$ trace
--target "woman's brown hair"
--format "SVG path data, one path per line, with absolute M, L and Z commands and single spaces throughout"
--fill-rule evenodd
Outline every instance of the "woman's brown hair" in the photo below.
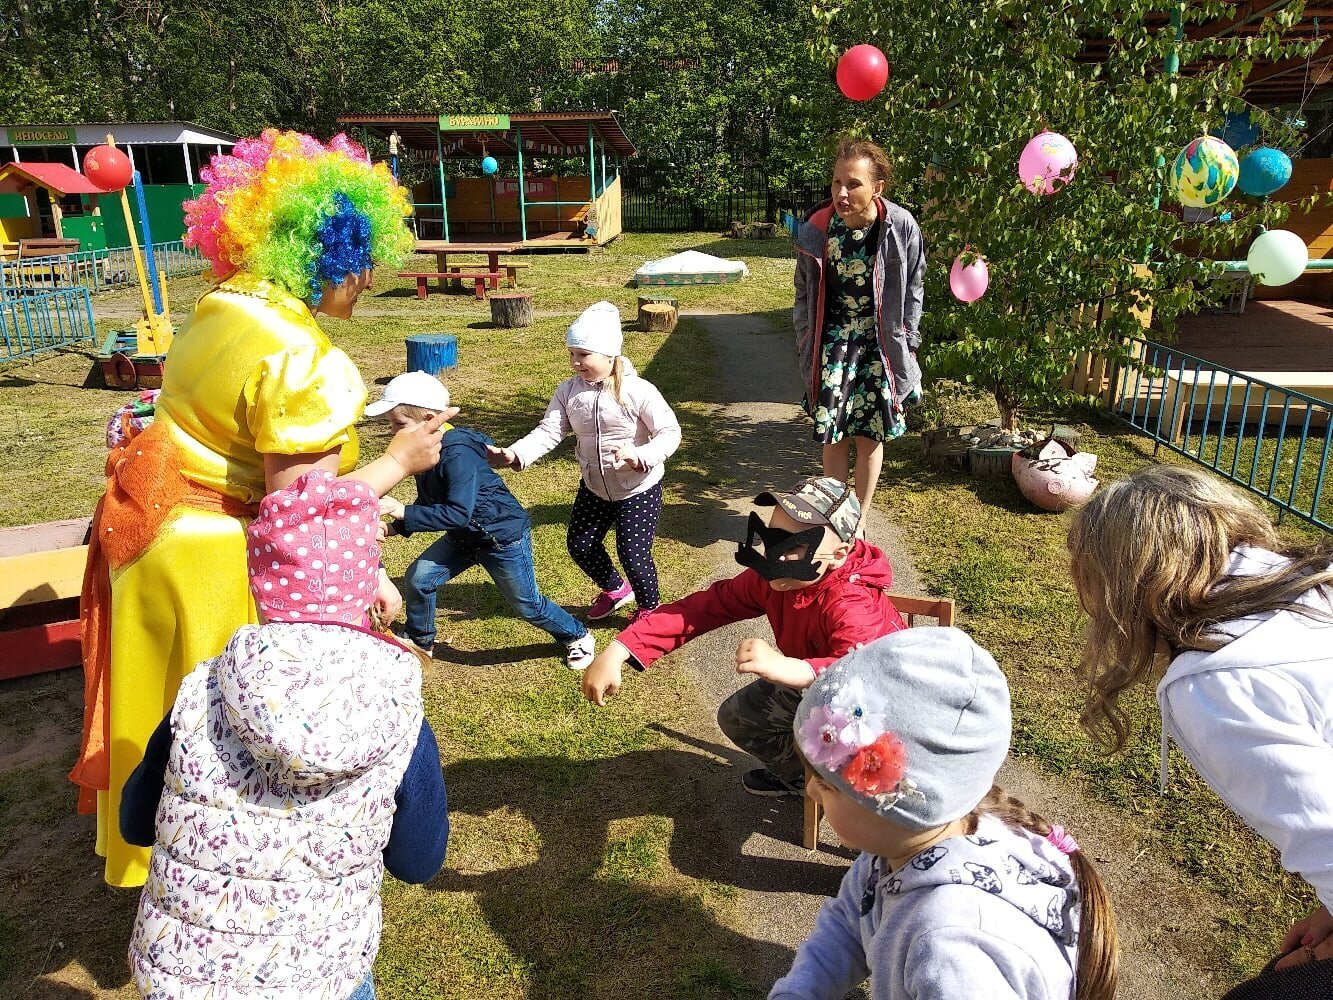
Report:
M 1089 688 L 1081 722 L 1086 730 L 1113 751 L 1123 749 L 1132 733 L 1129 720 L 1116 701 L 1123 690 L 1153 678 L 1158 654 L 1219 649 L 1230 640 L 1216 630 L 1220 624 L 1263 612 L 1286 610 L 1323 618 L 1318 609 L 1296 603 L 1305 592 L 1321 586 L 1333 597 L 1333 550 L 1327 543 L 1301 547 L 1284 545 L 1267 517 L 1255 504 L 1210 472 L 1189 467 L 1153 465 L 1099 491 L 1077 512 L 1067 538 L 1073 580 L 1082 606 L 1089 617 L 1081 668 Z M 1233 550 L 1242 544 L 1267 549 L 1289 560 L 1269 573 L 1229 578 L 1227 572 Z
M 835 148 L 834 161 L 865 159 L 870 162 L 872 175 L 875 180 L 882 181 L 887 189 L 891 180 L 893 170 L 892 163 L 887 153 L 878 145 L 868 140 L 842 139 Z
M 1080 919 L 1078 931 L 1075 1000 L 1113 1000 L 1118 980 L 1118 938 L 1114 914 L 1109 897 L 1094 866 L 1081 849 L 1067 855 L 1078 886 L 1080 901 Z M 968 816 L 967 833 L 974 834 L 981 815 L 993 816 L 1013 829 L 1024 830 L 1045 838 L 1052 832 L 1052 824 L 998 786 L 993 786 L 988 794 Z

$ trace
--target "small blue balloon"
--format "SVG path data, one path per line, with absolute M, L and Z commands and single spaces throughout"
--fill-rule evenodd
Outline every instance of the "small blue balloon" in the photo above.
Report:
M 1246 194 L 1253 196 L 1264 196 L 1274 193 L 1285 185 L 1291 178 L 1293 166 L 1290 157 L 1280 149 L 1264 146 L 1256 149 L 1245 155 L 1240 162 L 1239 179 L 1239 188 Z
M 488 155 L 481 160 L 481 167 L 484 173 L 488 175 L 494 175 L 498 170 L 498 163 L 494 157 Z
M 1252 120 L 1248 110 L 1238 113 L 1229 112 L 1225 114 L 1224 123 L 1220 137 L 1234 149 L 1238 150 L 1257 141 L 1259 133 L 1258 127 Z

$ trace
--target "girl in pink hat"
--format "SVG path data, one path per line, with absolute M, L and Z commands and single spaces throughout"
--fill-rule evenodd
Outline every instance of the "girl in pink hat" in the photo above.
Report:
M 220 655 L 197 666 L 182 682 L 174 707 L 150 739 L 145 758 L 124 787 L 119 825 L 127 843 L 153 847 L 130 946 L 130 963 L 138 990 L 149 1000 L 262 997 L 266 1000 L 370 1000 L 375 996 L 371 972 L 380 937 L 380 886 L 384 869 L 405 881 L 424 884 L 440 869 L 448 836 L 447 804 L 436 739 L 422 712 L 420 663 L 414 653 L 365 626 L 379 574 L 378 494 L 364 483 L 315 469 L 265 497 L 246 534 L 250 586 L 263 623 L 239 627 Z

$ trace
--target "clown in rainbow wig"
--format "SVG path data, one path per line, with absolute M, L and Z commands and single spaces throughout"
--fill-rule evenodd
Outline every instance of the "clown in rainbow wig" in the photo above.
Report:
M 325 145 L 308 135 L 268 129 L 257 138 L 238 141 L 230 155 L 215 156 L 201 175 L 208 188 L 197 200 L 186 202 L 187 242 L 211 262 L 215 277 L 224 279 L 240 269 L 261 276 L 316 306 L 322 301 L 324 285 L 334 285 L 379 263 L 395 264 L 412 249 L 412 238 L 402 223 L 412 210 L 405 190 L 398 185 L 383 162 L 372 166 L 364 149 L 341 133 Z
M 361 480 L 382 496 L 407 475 L 435 467 L 442 431 L 429 422 L 399 432 L 382 457 L 359 467 L 355 424 L 361 416 L 367 392 L 355 365 L 324 335 L 311 310 L 346 319 L 377 264 L 396 264 L 413 242 L 402 220 L 411 211 L 407 196 L 382 164 L 372 165 L 363 149 L 340 135 L 326 145 L 309 136 L 271 130 L 214 159 L 202 175 L 208 187 L 187 206 L 188 242 L 209 258 L 218 284 L 204 295 L 170 347 L 153 424 L 119 444 L 107 466 L 111 479 L 96 514 L 83 599 L 85 706 L 83 742 L 71 779 L 81 787 L 80 810 L 98 813 L 97 852 L 106 858 L 106 881 L 117 886 L 141 885 L 147 873 L 148 851 L 123 841 L 116 822 L 123 786 L 182 679 L 196 664 L 216 656 L 236 629 L 258 619 L 247 585 L 245 527 L 262 497 L 314 469 Z M 376 557 L 349 544 L 335 552 L 331 541 L 323 561 L 375 572 Z M 380 569 L 376 609 L 391 620 L 402 602 L 396 590 Z

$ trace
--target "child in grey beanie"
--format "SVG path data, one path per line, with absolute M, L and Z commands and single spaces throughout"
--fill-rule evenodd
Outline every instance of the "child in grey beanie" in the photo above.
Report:
M 1045 1000 L 1111 1000 L 1116 986 L 1116 940 L 1113 916 L 1099 878 L 1071 837 L 992 785 L 1009 746 L 1011 719 L 1008 686 L 993 658 L 959 629 L 916 627 L 888 635 L 853 652 L 825 670 L 805 693 L 794 721 L 798 747 L 811 769 L 806 792 L 818 801 L 844 844 L 863 851 L 844 877 L 838 896 L 825 902 L 812 935 L 800 947 L 790 973 L 775 984 L 769 998 L 839 998 L 869 975 L 873 1000 L 939 1000 L 976 997 Z

